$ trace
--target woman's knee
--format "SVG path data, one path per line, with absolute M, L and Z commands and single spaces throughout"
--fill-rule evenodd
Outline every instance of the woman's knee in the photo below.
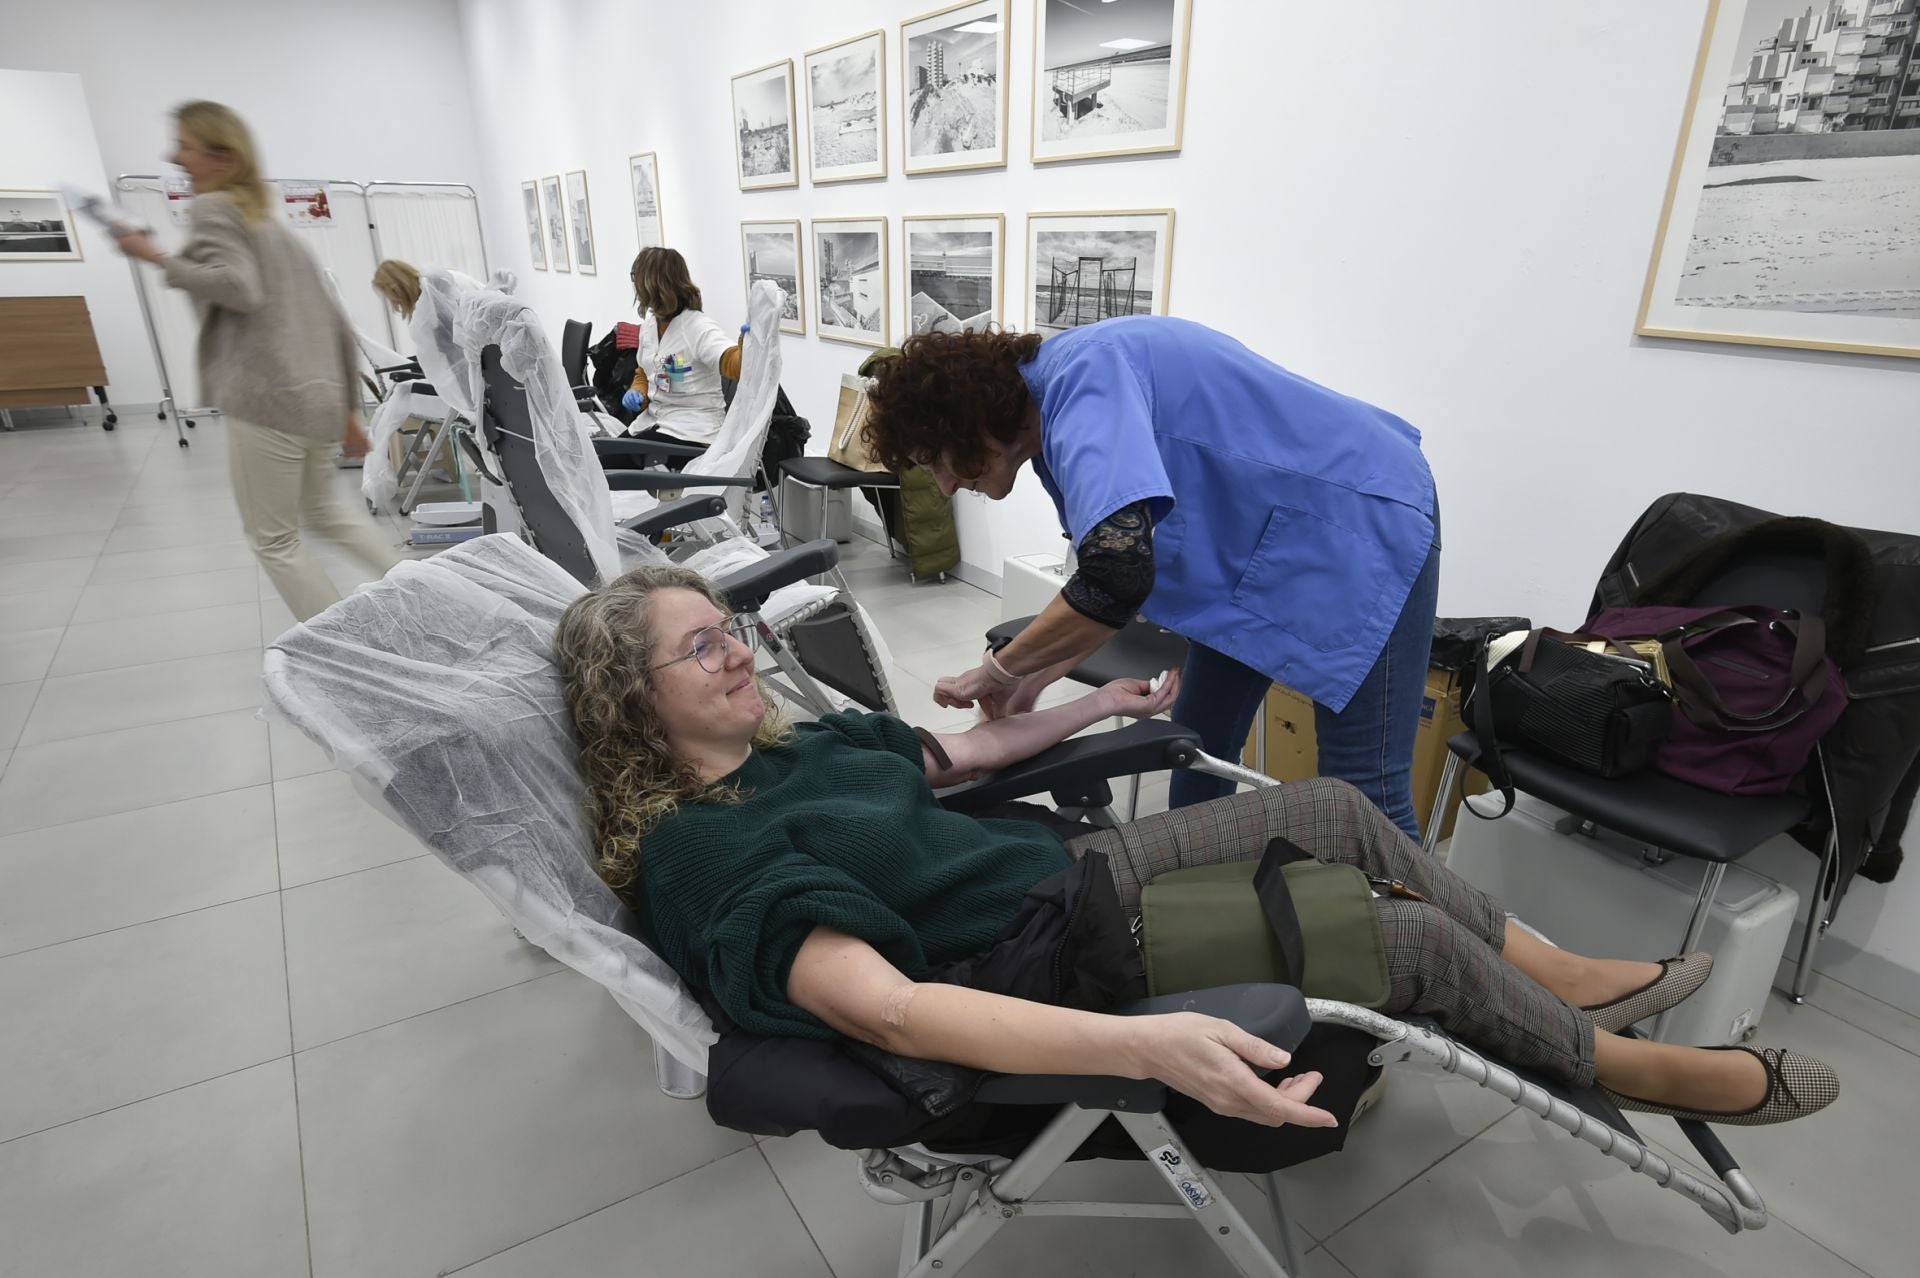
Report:
M 1346 814 L 1371 808 L 1371 803 L 1359 789 L 1346 780 L 1333 777 L 1315 777 L 1283 788 L 1290 788 L 1297 794 L 1304 792 L 1315 809 L 1337 810 Z

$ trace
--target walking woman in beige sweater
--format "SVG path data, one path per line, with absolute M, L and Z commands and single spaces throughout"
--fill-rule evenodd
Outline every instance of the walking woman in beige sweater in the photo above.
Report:
M 238 115 L 223 105 L 199 100 L 176 109 L 177 143 L 171 161 L 189 173 L 195 194 L 188 243 L 169 256 L 144 231 L 118 237 L 122 252 L 162 267 L 167 283 L 190 294 L 201 319 L 198 358 L 203 395 L 226 417 L 232 485 L 245 532 L 260 563 L 297 619 L 306 620 L 337 601 L 340 593 L 300 541 L 303 527 L 347 550 L 381 574 L 400 558 L 371 522 L 340 504 L 335 491 L 335 451 L 361 457 L 369 447 L 357 413 L 356 355 L 349 323 L 328 294 L 316 262 L 273 208 L 250 131 Z

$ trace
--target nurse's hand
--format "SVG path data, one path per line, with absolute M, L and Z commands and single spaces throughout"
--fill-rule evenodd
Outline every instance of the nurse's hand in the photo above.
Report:
M 995 720 L 1008 714 L 1007 696 L 1016 690 L 1021 681 L 1008 682 L 988 665 L 984 663 L 959 675 L 944 677 L 936 682 L 934 692 L 936 704 L 952 708 L 972 708 L 977 705 L 986 718 Z

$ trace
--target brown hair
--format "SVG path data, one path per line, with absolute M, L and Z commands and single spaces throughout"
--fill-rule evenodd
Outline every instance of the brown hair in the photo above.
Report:
M 174 108 L 173 115 L 180 128 L 204 151 L 233 161 L 229 172 L 201 194 L 223 190 L 237 206 L 248 223 L 258 223 L 265 217 L 270 203 L 267 185 L 261 175 L 258 151 L 248 126 L 230 107 L 210 101 L 191 101 Z
M 677 250 L 661 247 L 649 247 L 641 250 L 634 260 L 630 273 L 636 305 L 643 314 L 650 310 L 660 319 L 667 319 L 683 310 L 704 310 L 702 294 L 692 280 L 685 259 Z
M 878 362 L 868 396 L 868 413 L 862 433 L 879 463 L 898 474 L 917 465 L 941 462 L 962 478 L 975 478 L 987 469 L 986 440 L 1011 443 L 1021 431 L 1031 397 L 1019 369 L 1039 351 L 1040 336 L 989 330 L 921 333 L 906 340 L 898 357 Z
M 655 650 L 649 604 L 656 592 L 674 587 L 702 595 L 724 614 L 732 610 L 711 584 L 694 571 L 675 565 L 644 565 L 576 599 L 561 616 L 553 646 L 579 746 L 596 872 L 618 891 L 638 877 L 641 840 L 684 802 L 728 802 L 738 797 L 732 788 L 702 781 L 691 761 L 674 756 L 653 701 L 657 692 Z M 770 705 L 752 743 L 759 748 L 788 740 L 792 730 Z
M 396 259 L 385 259 L 378 264 L 372 280 L 372 287 L 393 306 L 403 318 L 411 318 L 421 296 L 421 273 L 410 264 Z

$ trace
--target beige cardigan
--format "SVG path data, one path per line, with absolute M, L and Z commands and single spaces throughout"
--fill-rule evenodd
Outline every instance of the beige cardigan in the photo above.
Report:
M 198 353 L 202 392 L 212 407 L 249 422 L 316 439 L 339 440 L 351 412 L 357 411 L 357 354 L 350 326 L 329 293 L 316 262 L 275 208 L 256 224 L 249 224 L 231 199 L 216 192 L 193 199 L 189 241 L 164 263 L 166 282 L 191 294 L 201 319 Z

